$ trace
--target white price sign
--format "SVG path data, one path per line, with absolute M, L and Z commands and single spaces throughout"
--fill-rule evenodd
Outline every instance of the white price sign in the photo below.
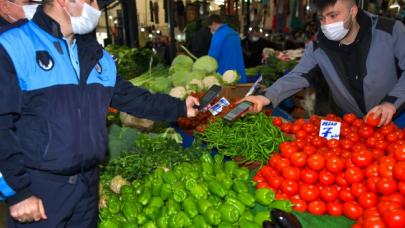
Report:
M 340 135 L 341 123 L 339 122 L 323 120 L 321 120 L 319 135 L 320 136 L 325 138 L 329 140 L 330 139 L 335 139 L 339 140 Z

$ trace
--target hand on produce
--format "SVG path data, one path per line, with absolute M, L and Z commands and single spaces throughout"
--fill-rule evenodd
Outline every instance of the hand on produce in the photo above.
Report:
M 11 217 L 20 222 L 21 223 L 30 223 L 34 221 L 38 221 L 42 219 L 45 220 L 47 219 L 44 208 L 42 200 L 34 196 L 32 196 L 14 205 L 9 208 Z
M 187 112 L 187 117 L 195 117 L 198 113 L 199 112 L 198 109 L 195 108 L 195 106 L 199 106 L 200 104 L 197 98 L 196 98 L 192 96 L 188 96 L 186 100 Z
M 236 103 L 240 103 L 244 101 L 248 101 L 252 103 L 254 104 L 249 108 L 249 112 L 252 113 L 257 113 L 261 111 L 262 111 L 263 107 L 268 105 L 272 102 L 269 99 L 264 96 L 249 96 L 244 98 L 240 101 Z
M 396 109 L 394 105 L 390 103 L 386 102 L 376 106 L 369 111 L 365 118 L 366 118 L 367 122 L 369 118 L 376 119 L 382 118 L 377 126 L 379 127 L 389 124 L 392 120 L 392 118 L 396 112 Z

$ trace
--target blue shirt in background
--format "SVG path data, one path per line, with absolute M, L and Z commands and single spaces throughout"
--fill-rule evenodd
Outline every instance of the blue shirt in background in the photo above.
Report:
M 239 83 L 246 83 L 247 79 L 245 73 L 245 69 L 242 50 L 240 37 L 237 32 L 228 26 L 229 25 L 224 24 L 215 32 L 212 38 L 211 44 L 208 55 L 216 59 L 219 65 L 218 69 L 218 73 L 222 74 L 228 70 L 236 70 L 240 74 L 241 78 Z

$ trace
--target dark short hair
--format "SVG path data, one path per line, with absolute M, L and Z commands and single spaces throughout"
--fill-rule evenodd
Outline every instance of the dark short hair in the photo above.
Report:
M 323 11 L 324 9 L 330 6 L 331 6 L 335 5 L 337 1 L 340 1 L 338 0 L 316 0 L 316 4 L 315 2 L 316 7 L 319 12 Z M 353 3 L 354 4 L 358 3 L 357 2 L 357 0 L 340 0 L 343 1 L 348 1 Z
M 50 4 L 54 2 L 54 0 L 42 0 L 42 4 L 45 5 L 46 5 Z
M 207 19 L 207 25 L 209 26 L 213 24 L 213 23 L 217 23 L 219 24 L 223 23 L 223 22 L 220 16 L 216 14 L 214 14 L 210 15 Z

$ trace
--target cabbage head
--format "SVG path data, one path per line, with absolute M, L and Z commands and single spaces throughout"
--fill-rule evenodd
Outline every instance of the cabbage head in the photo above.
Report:
M 171 66 L 178 65 L 193 65 L 193 61 L 189 56 L 185 55 L 179 55 L 177 56 L 176 56 L 172 62 Z
M 192 80 L 192 78 L 190 76 L 190 72 L 186 71 L 179 71 L 177 72 L 176 72 L 169 77 L 172 82 L 172 83 L 175 87 L 180 86 L 185 86 L 189 83 L 188 82 Z
M 195 71 L 204 71 L 208 74 L 210 74 L 216 72 L 218 68 L 218 64 L 216 60 L 214 58 L 207 55 L 205 56 L 203 56 L 196 60 L 196 61 L 193 65 L 192 70 Z
M 166 77 L 157 77 L 159 78 L 155 78 L 152 82 L 150 82 L 148 87 L 152 92 L 157 93 L 168 93 L 170 90 L 172 86 L 172 83 L 170 79 Z

